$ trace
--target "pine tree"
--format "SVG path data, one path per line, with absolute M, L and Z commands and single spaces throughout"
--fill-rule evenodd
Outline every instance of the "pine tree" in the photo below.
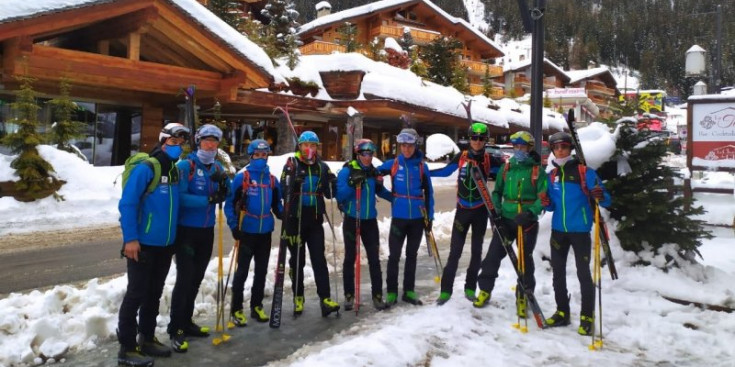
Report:
M 269 0 L 262 11 L 261 14 L 270 20 L 267 30 L 267 42 L 273 45 L 273 54 L 268 54 L 273 58 L 286 57 L 289 68 L 293 69 L 297 65 L 300 52 L 298 48 L 302 43 L 296 34 L 296 28 L 300 27 L 297 21 L 299 14 L 295 9 L 292 1 L 286 0 Z
M 467 69 L 463 64 L 459 62 L 455 62 L 452 67 L 451 86 L 461 92 L 465 94 L 469 94 L 469 82 L 467 76 Z
M 490 76 L 490 70 L 489 65 L 486 65 L 485 71 L 482 80 L 483 91 L 482 94 L 486 97 L 491 97 L 493 90 L 493 86 L 492 79 Z
M 702 239 L 712 238 L 711 234 L 702 227 L 703 221 L 691 219 L 705 211 L 701 206 L 694 206 L 694 200 L 674 193 L 673 180 L 679 176 L 671 167 L 661 164 L 662 158 L 666 153 L 666 147 L 663 142 L 651 138 L 650 132 L 636 130 L 634 126 L 624 125 L 619 127 L 619 137 L 617 143 L 617 150 L 620 155 L 627 153 L 632 172 L 626 175 L 616 177 L 606 182 L 606 188 L 612 193 L 612 204 L 609 209 L 611 216 L 618 221 L 616 233 L 624 250 L 638 253 L 649 249 L 655 253 L 667 251 L 666 255 L 671 256 L 677 254 L 686 258 L 691 258 L 693 253 L 701 256 L 697 248 L 702 244 Z M 676 247 L 673 253 L 662 248 L 669 243 Z
M 60 97 L 49 101 L 54 111 L 54 116 L 56 121 L 50 135 L 50 141 L 56 145 L 58 149 L 74 153 L 76 152 L 69 143 L 70 140 L 83 137 L 84 133 L 85 124 L 81 122 L 72 120 L 73 113 L 77 110 L 77 106 L 70 98 L 71 85 L 67 79 L 62 79 L 60 83 Z
M 11 167 L 20 178 L 15 184 L 15 189 L 22 193 L 24 197 L 17 199 L 25 201 L 33 201 L 53 194 L 57 200 L 64 200 L 56 192 L 63 182 L 57 180 L 52 174 L 54 170 L 51 164 L 43 159 L 39 154 L 36 148 L 44 139 L 37 130 L 39 125 L 38 116 L 39 106 L 36 101 L 36 93 L 32 88 L 33 78 L 26 76 L 18 78 L 21 86 L 15 103 L 11 103 L 11 109 L 16 118 L 14 122 L 19 126 L 18 131 L 5 136 L 2 140 L 3 144 L 11 148 L 12 152 L 19 155 L 11 163 Z
M 242 23 L 242 12 L 238 1 L 220 0 L 209 0 L 207 6 L 209 10 L 235 29 L 240 31 L 240 26 Z
M 339 39 L 338 44 L 339 44 L 345 47 L 347 53 L 355 52 L 363 47 L 357 40 L 358 35 L 358 31 L 357 27 L 353 24 L 349 22 L 344 22 L 341 26 L 337 28 L 337 32 L 339 35 Z
M 410 53 L 412 48 L 415 44 L 409 28 L 405 27 L 403 30 L 403 34 L 401 38 L 397 40 L 398 43 L 401 48 L 406 51 Z
M 366 47 L 367 55 L 369 58 L 375 61 L 384 61 L 385 57 L 382 47 L 382 43 L 378 37 L 374 37 L 372 41 L 368 43 Z
M 457 74 L 461 72 L 457 65 L 459 62 L 459 51 L 461 47 L 461 42 L 451 37 L 440 37 L 428 44 L 420 57 L 427 62 L 428 79 L 438 84 L 446 86 L 451 86 L 458 81 Z

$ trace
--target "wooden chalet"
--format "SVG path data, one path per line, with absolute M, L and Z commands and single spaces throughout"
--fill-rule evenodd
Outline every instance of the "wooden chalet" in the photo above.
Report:
M 530 58 L 519 62 L 505 64 L 503 76 L 500 80 L 505 91 L 506 95 L 520 97 L 531 92 L 531 70 L 532 66 Z M 554 88 L 563 88 L 569 83 L 570 77 L 559 67 L 548 59 L 544 58 L 543 71 L 543 90 Z
M 133 150 L 149 151 L 155 144 L 163 121 L 180 121 L 183 100 L 181 88 L 195 84 L 199 101 L 216 100 L 226 103 L 237 99 L 239 91 L 270 86 L 278 77 L 265 53 L 194 0 L 73 0 L 57 7 L 45 6 L 40 2 L 36 10 L 16 6 L 23 0 L 5 0 L 2 5 L 8 9 L 0 19 L 1 65 L 0 100 L 8 102 L 19 85 L 17 77 L 29 76 L 35 79 L 33 88 L 47 98 L 57 97 L 61 80 L 67 80 L 71 86 L 71 97 L 85 111 L 77 117 L 89 125 L 88 138 L 77 145 L 83 150 L 90 147 L 96 165 L 121 165 Z M 0 105 L 0 124 L 7 133 L 10 117 L 6 102 Z M 52 122 L 47 112 L 42 123 Z
M 566 71 L 566 74 L 570 77 L 569 88 L 584 88 L 589 99 L 596 105 L 599 110 L 599 118 L 605 118 L 612 114 L 610 108 L 610 104 L 618 97 L 620 93 L 617 88 L 617 82 L 608 68 L 604 67 L 598 67 L 585 70 L 576 70 Z
M 318 10 L 318 18 L 302 26 L 298 32 L 304 44 L 300 49 L 303 55 L 318 54 L 329 54 L 333 52 L 344 52 L 344 47 L 340 45 L 338 28 L 348 21 L 357 29 L 358 43 L 367 44 L 375 38 L 383 40 L 388 37 L 399 39 L 403 36 L 404 29 L 408 28 L 415 44 L 421 47 L 442 36 L 451 36 L 462 42 L 463 47 L 461 51 L 462 61 L 467 70 L 472 95 L 482 94 L 482 80 L 487 70 L 491 78 L 502 78 L 502 67 L 495 65 L 495 60 L 504 55 L 500 48 L 488 38 L 465 21 L 450 15 L 428 0 L 383 0 L 332 14 L 327 6 Z M 498 87 L 493 89 L 492 97 L 503 98 L 503 89 Z

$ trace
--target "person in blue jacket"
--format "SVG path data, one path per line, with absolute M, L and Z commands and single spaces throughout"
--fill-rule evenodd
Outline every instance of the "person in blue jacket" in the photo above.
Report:
M 180 173 L 179 188 L 182 198 L 178 224 L 175 256 L 176 260 L 177 276 L 171 299 L 170 322 L 167 329 L 170 336 L 173 350 L 177 352 L 185 352 L 189 349 L 185 336 L 204 337 L 209 335 L 209 328 L 199 326 L 192 321 L 195 300 L 212 254 L 216 216 L 216 206 L 225 200 L 229 187 L 229 179 L 221 163 L 216 160 L 219 144 L 222 138 L 222 131 L 213 124 L 205 124 L 198 129 L 195 136 L 196 149 L 176 164 Z
M 264 139 L 255 139 L 248 144 L 247 153 L 250 157 L 250 164 L 233 179 L 230 192 L 225 203 L 225 209 L 228 225 L 232 232 L 233 237 L 238 243 L 237 269 L 233 278 L 231 304 L 231 318 L 238 327 L 246 326 L 247 319 L 243 309 L 243 297 L 244 285 L 248 276 L 251 259 L 254 259 L 254 279 L 252 284 L 250 302 L 250 314 L 257 322 L 267 322 L 269 318 L 263 307 L 264 290 L 275 222 L 274 216 L 280 219 L 283 208 L 278 180 L 270 172 L 267 160 L 271 150 L 269 144 Z
M 422 304 L 415 291 L 415 277 L 417 254 L 425 227 L 431 228 L 434 212 L 433 188 L 429 175 L 428 167 L 424 161 L 424 155 L 418 148 L 418 134 L 415 129 L 405 128 L 398 134 L 396 139 L 399 146 L 400 154 L 395 158 L 385 161 L 378 169 L 382 175 L 390 174 L 392 182 L 392 217 L 389 238 L 389 255 L 386 280 L 387 286 L 386 302 L 390 305 L 397 303 L 399 263 L 404 240 L 406 240 L 406 256 L 403 280 L 403 301 L 415 305 Z
M 488 212 L 481 197 L 471 174 L 472 167 L 479 166 L 483 181 L 487 181 L 491 170 L 491 163 L 490 154 L 485 151 L 485 143 L 488 138 L 488 129 L 486 123 L 474 122 L 467 131 L 470 141 L 470 147 L 454 157 L 448 165 L 441 169 L 431 171 L 431 177 L 447 177 L 459 169 L 457 180 L 457 207 L 452 229 L 449 256 L 441 278 L 441 291 L 436 303 L 441 305 L 447 302 L 452 295 L 454 279 L 469 229 L 472 228 L 470 261 L 466 273 L 464 291 L 466 298 L 474 302 L 478 275 L 482 258 L 482 246 L 488 223 Z
M 601 182 L 595 170 L 582 165 L 577 159 L 571 156 L 572 138 L 568 133 L 560 132 L 552 135 L 548 140 L 554 154 L 553 169 L 549 174 L 547 195 L 541 199 L 546 211 L 552 212 L 552 230 L 550 242 L 554 292 L 557 309 L 551 318 L 547 319 L 547 324 L 552 327 L 570 325 L 570 308 L 566 280 L 566 265 L 569 249 L 573 248 L 582 301 L 578 334 L 589 335 L 594 321 L 594 306 L 595 298 L 594 287 L 590 271 L 591 245 L 590 231 L 595 220 L 590 200 L 597 200 L 602 207 L 610 206 L 611 199 Z
M 373 306 L 380 311 L 388 307 L 383 299 L 382 286 L 382 275 L 379 256 L 379 231 L 377 223 L 376 195 L 388 201 L 392 201 L 392 195 L 383 185 L 382 178 L 372 164 L 372 160 L 376 150 L 375 144 L 370 139 L 361 139 L 355 144 L 354 151 L 357 158 L 346 163 L 343 169 L 339 171 L 337 178 L 337 193 L 336 197 L 341 209 L 345 214 L 343 225 L 343 235 L 345 247 L 345 256 L 343 266 L 343 277 L 345 297 L 345 310 L 352 310 L 354 305 L 355 285 L 356 232 L 356 225 L 358 217 L 360 222 L 360 237 L 368 259 L 371 283 Z M 357 201 L 358 187 L 360 195 L 359 214 L 357 210 Z
M 288 198 L 289 207 L 286 211 L 289 217 L 283 219 L 283 225 L 286 229 L 286 234 L 281 240 L 283 246 L 288 246 L 289 254 L 289 275 L 292 280 L 292 288 L 294 296 L 294 315 L 302 315 L 304 308 L 304 283 L 305 247 L 308 247 L 318 295 L 320 299 L 320 307 L 323 318 L 340 309 L 339 304 L 331 299 L 330 292 L 329 273 L 325 255 L 325 239 L 323 226 L 325 211 L 325 198 L 332 199 L 336 193 L 336 178 L 327 165 L 320 158 L 317 153 L 320 138 L 312 131 L 305 131 L 298 137 L 298 151 L 287 160 L 281 175 L 281 189 Z
M 168 123 L 159 134 L 159 142 L 149 155 L 160 163 L 161 173 L 159 181 L 153 192 L 146 193 L 148 186 L 155 176 L 152 165 L 139 164 L 133 168 L 123 190 L 119 204 L 120 218 L 124 246 L 122 254 L 127 258 L 127 288 L 120 307 L 117 334 L 120 345 L 118 356 L 118 363 L 132 365 L 154 364 L 151 356 L 160 357 L 170 357 L 171 350 L 159 342 L 155 335 L 156 319 L 165 280 L 169 270 L 173 254 L 178 220 L 180 195 L 178 188 L 179 173 L 175 164 L 182 152 L 181 145 L 188 139 L 189 129 L 178 123 Z

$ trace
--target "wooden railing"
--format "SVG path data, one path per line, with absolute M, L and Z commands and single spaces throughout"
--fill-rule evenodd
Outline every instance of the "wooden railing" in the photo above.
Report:
M 586 86 L 587 93 L 594 93 L 601 94 L 609 96 L 614 96 L 615 94 L 615 90 L 598 84 L 592 83 L 587 83 Z
M 497 87 L 492 87 L 491 89 L 490 96 L 488 97 L 492 98 L 499 99 L 504 97 L 504 92 L 503 88 Z M 479 95 L 483 94 L 484 90 L 484 89 L 483 85 L 477 84 L 470 84 L 470 94 L 473 95 Z
M 329 42 L 321 41 L 317 40 L 302 46 L 299 49 L 302 55 L 309 55 L 320 54 L 318 55 L 330 54 L 336 51 L 339 52 L 346 52 L 346 47 L 338 44 Z
M 588 93 L 588 98 L 594 103 L 597 105 L 602 106 L 608 106 L 610 99 L 606 97 L 602 97 L 595 95 L 589 95 Z
M 522 75 L 515 75 L 513 80 L 514 82 L 514 84 L 519 85 L 525 84 L 530 86 L 531 82 L 530 81 L 526 76 Z
M 556 82 L 556 77 L 546 77 L 547 78 L 544 78 L 543 86 L 544 84 L 544 89 L 552 88 L 556 88 L 557 87 Z
M 387 37 L 392 37 L 398 40 L 403 36 L 404 27 L 382 25 L 371 30 L 371 38 L 376 36 Z M 432 32 L 415 29 L 411 29 L 411 33 L 414 43 L 421 45 L 430 43 L 441 35 L 437 32 Z
M 462 64 L 468 68 L 470 73 L 484 75 L 486 69 L 488 69 L 490 77 L 498 77 L 502 75 L 503 71 L 502 67 L 495 65 L 491 65 L 481 62 L 469 60 L 461 60 Z

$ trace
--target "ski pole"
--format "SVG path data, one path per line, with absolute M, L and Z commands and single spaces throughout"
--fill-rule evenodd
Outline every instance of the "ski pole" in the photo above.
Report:
M 240 241 L 238 238 L 235 242 L 230 260 L 229 268 L 227 277 L 225 282 L 224 297 L 222 298 L 226 299 L 227 291 L 227 287 L 230 281 L 230 277 L 233 271 L 233 267 L 235 272 L 237 271 L 237 266 L 239 255 L 239 247 Z M 227 328 L 230 329 L 234 328 L 236 326 L 232 320 L 232 315 L 230 315 L 227 324 Z M 243 219 L 243 211 L 241 211 L 239 217 L 238 224 L 238 228 L 241 228 L 241 224 Z
M 224 299 L 223 268 L 223 240 L 222 236 L 223 232 L 223 217 L 224 215 L 222 207 L 222 203 L 218 203 L 218 234 L 219 232 L 218 241 L 218 271 L 217 300 L 217 307 L 215 328 L 215 332 L 221 333 L 219 337 L 215 336 L 212 342 L 215 346 L 227 341 L 231 338 L 229 335 L 225 333 L 224 322 Z
M 518 255 L 517 264 L 522 277 L 521 282 L 525 283 L 525 255 L 524 240 L 523 227 L 520 225 L 517 226 L 517 236 L 516 241 L 518 248 Z M 528 331 L 527 320 L 524 316 L 524 326 L 521 328 L 521 316 L 519 313 L 519 305 L 526 305 L 526 294 L 521 292 L 516 291 L 517 305 L 517 324 L 513 325 L 514 327 L 519 329 L 522 333 L 526 333 Z M 521 192 L 523 180 L 519 180 L 517 188 L 517 210 L 518 214 L 522 213 L 522 204 Z
M 328 215 L 327 217 L 329 226 L 331 230 L 332 236 L 333 258 L 334 264 L 334 273 L 335 291 L 336 289 L 335 298 L 336 302 L 339 303 L 339 287 L 338 270 L 338 266 L 336 248 L 336 236 L 334 230 L 334 226 L 332 221 Z M 334 218 L 334 203 L 335 199 L 333 195 L 333 197 L 330 201 L 330 205 L 331 217 Z M 339 317 L 339 309 L 337 312 L 337 317 Z
M 595 206 L 594 223 L 595 240 L 594 247 L 593 284 L 598 288 L 598 308 L 599 316 L 598 314 L 599 322 L 599 339 L 596 340 L 595 333 L 595 324 L 593 319 L 592 326 L 591 341 L 590 350 L 601 349 L 603 344 L 602 337 L 602 322 L 601 279 L 601 271 L 600 236 L 600 219 L 599 206 Z
M 356 251 L 355 252 L 355 260 L 354 264 L 355 270 L 355 298 L 354 296 L 355 304 L 355 315 L 358 315 L 360 303 L 361 268 L 361 259 L 360 254 L 361 250 L 360 245 L 361 247 L 361 207 L 362 185 L 361 183 L 356 186 L 356 219 L 355 242 Z
M 299 199 L 297 211 L 297 225 L 296 248 L 296 259 L 295 263 L 296 265 L 295 269 L 293 269 L 295 273 L 294 278 L 295 278 L 293 302 L 294 308 L 294 315 L 296 315 L 296 307 L 297 305 L 296 300 L 298 296 L 299 284 L 300 259 L 301 255 L 301 226 L 302 216 L 303 194 L 300 186 L 299 191 Z

